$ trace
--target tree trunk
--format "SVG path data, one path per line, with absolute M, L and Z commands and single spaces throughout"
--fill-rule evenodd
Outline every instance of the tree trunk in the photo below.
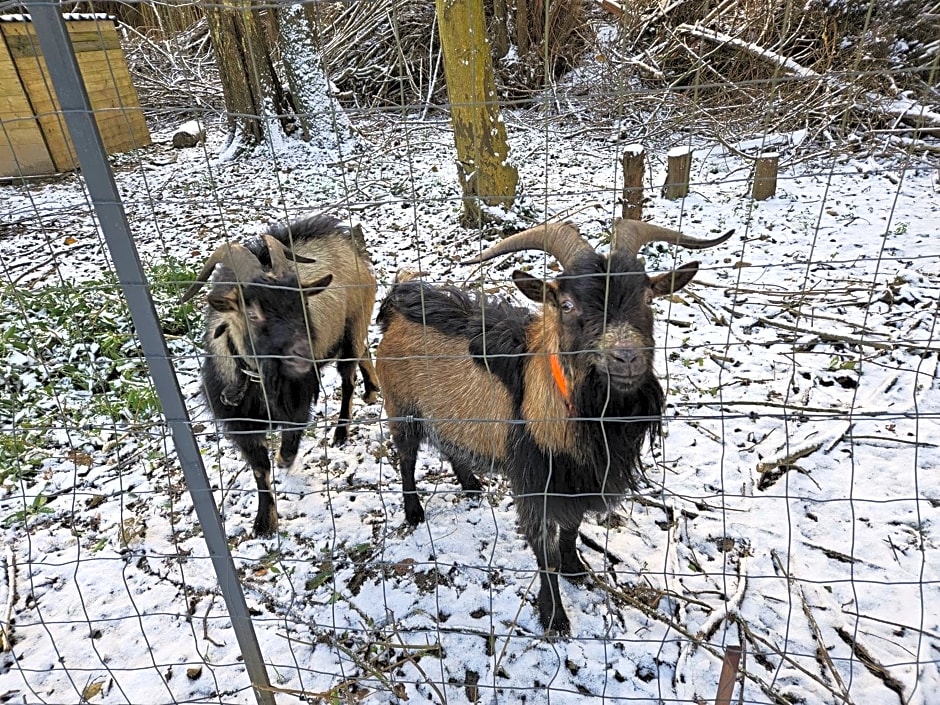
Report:
M 436 0 L 438 21 L 458 164 L 458 171 L 464 195 L 463 223 L 474 226 L 484 220 L 490 220 L 480 202 L 489 206 L 500 206 L 505 210 L 513 205 L 518 177 L 517 171 L 509 162 L 505 125 L 501 119 L 496 97 L 492 58 L 486 32 L 482 0 Z
M 499 60 L 503 58 L 508 54 L 510 48 L 507 1 L 505 0 L 493 0 L 493 19 L 492 23 L 493 45 L 493 55 L 494 59 Z
M 764 200 L 774 196 L 776 190 L 779 155 L 774 152 L 761 153 L 755 163 L 754 174 L 754 179 L 752 187 L 752 198 L 755 200 Z
M 518 49 L 520 55 L 524 55 L 528 52 L 530 43 L 529 30 L 530 21 L 527 0 L 517 0 L 516 5 L 516 17 L 515 21 L 516 27 L 516 42 Z
M 291 109 L 288 98 L 275 72 L 268 45 L 257 14 L 252 10 L 248 0 L 220 0 L 216 5 L 207 5 L 205 10 L 222 84 L 229 124 L 229 139 L 224 156 L 235 157 L 244 149 L 259 143 L 267 137 L 278 138 L 290 121 Z
M 351 123 L 336 100 L 330 95 L 328 81 L 315 45 L 316 30 L 302 4 L 293 4 L 277 9 L 277 18 L 281 47 L 281 54 L 295 112 L 303 140 L 314 142 L 323 148 L 343 154 L 351 150 L 353 146 Z
M 622 158 L 623 174 L 624 181 L 622 203 L 622 218 L 632 220 L 642 220 L 643 189 L 646 166 L 645 148 L 639 144 L 632 144 L 625 147 Z

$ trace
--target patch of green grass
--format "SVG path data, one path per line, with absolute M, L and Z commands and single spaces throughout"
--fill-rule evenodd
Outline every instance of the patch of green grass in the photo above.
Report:
M 42 437 L 41 433 L 22 428 L 15 431 L 5 429 L 0 434 L 0 484 L 5 484 L 32 477 L 41 466 L 43 457 L 40 450 Z
M 51 508 L 46 506 L 48 502 L 48 498 L 40 492 L 31 503 L 22 509 L 14 512 L 6 516 L 1 524 L 5 528 L 10 528 L 14 525 L 27 522 L 29 518 L 43 514 L 50 514 L 54 512 Z
M 109 272 L 96 280 L 26 288 L 0 284 L 0 382 L 6 391 L 0 398 L 0 482 L 29 478 L 49 457 L 62 457 L 66 444 L 87 442 L 85 431 L 105 427 L 112 430 L 130 423 L 158 423 L 161 409 L 118 281 Z M 186 262 L 168 259 L 147 273 L 155 306 L 168 341 L 182 337 L 192 340 L 200 326 L 200 313 L 192 303 L 178 305 L 179 295 L 195 274 Z

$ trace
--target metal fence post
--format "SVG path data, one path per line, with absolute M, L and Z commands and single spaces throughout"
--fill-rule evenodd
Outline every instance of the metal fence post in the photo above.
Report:
M 229 549 L 181 391 L 178 384 L 122 203 L 85 88 L 61 12 L 61 5 L 49 0 L 27 0 L 28 7 L 54 88 L 100 225 L 119 276 L 122 288 L 172 437 L 244 660 L 259 705 L 274 705 L 275 701 L 252 622 Z

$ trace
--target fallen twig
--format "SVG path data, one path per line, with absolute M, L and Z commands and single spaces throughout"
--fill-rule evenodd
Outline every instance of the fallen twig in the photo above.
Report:
M 675 31 L 708 40 L 721 45 L 736 48 L 786 70 L 791 73 L 802 78 L 823 79 L 822 80 L 833 81 L 810 69 L 804 67 L 797 62 L 776 52 L 711 29 L 697 25 L 684 24 L 677 26 Z
M 641 601 L 597 578 L 597 574 L 588 569 L 597 586 L 641 612 L 651 619 L 667 626 L 715 658 L 719 663 L 723 658 L 723 654 L 719 648 L 707 642 L 701 641 L 699 635 L 691 632 L 684 626 L 654 607 Z M 787 705 L 790 701 L 774 691 L 772 685 L 767 683 L 757 674 L 742 668 L 742 676 L 752 682 L 776 704 Z M 768 647 L 783 660 L 834 695 L 838 697 L 838 693 L 818 676 L 791 659 L 787 654 L 768 642 Z M 746 633 L 754 637 L 754 641 L 767 642 L 752 633 L 742 618 L 736 613 L 731 613 L 730 618 L 735 624 L 742 625 Z M 684 596 L 677 596 L 685 600 Z
M 787 652 L 781 649 L 768 639 L 755 634 L 740 615 L 733 615 L 732 619 L 741 629 L 745 635 L 755 646 L 759 644 L 798 671 L 819 685 L 838 700 L 842 700 L 842 694 L 827 683 L 819 676 L 791 658 Z M 789 703 L 790 699 L 784 699 L 772 691 L 764 690 L 764 692 L 772 697 L 779 703 Z M 758 678 L 755 682 L 761 682 Z
M 757 320 L 766 325 L 805 335 L 811 335 L 823 340 L 848 344 L 890 351 L 899 347 L 933 352 L 934 350 L 928 347 L 908 344 L 900 341 L 887 342 L 867 340 L 863 338 L 843 335 L 812 329 L 802 326 L 784 323 L 765 317 L 758 317 Z
M 779 467 L 794 465 L 797 461 L 814 453 L 826 445 L 830 450 L 841 440 L 850 429 L 851 425 L 849 422 L 843 422 L 838 428 L 816 441 L 808 443 L 804 441 L 804 445 L 794 448 L 788 444 L 782 448 L 788 450 L 787 454 L 770 459 L 757 465 L 757 472 L 764 473 Z
M 13 645 L 12 638 L 12 614 L 14 605 L 16 598 L 16 588 L 15 584 L 16 574 L 16 567 L 15 556 L 8 544 L 5 549 L 6 577 L 6 581 L 7 593 L 3 619 L 0 623 L 0 651 L 5 652 L 11 650 Z
M 220 648 L 224 646 L 224 643 L 219 643 L 210 637 L 208 631 L 208 616 L 214 604 L 215 596 L 214 592 L 210 597 L 210 600 L 203 618 L 203 638 L 210 643 Z
M 848 610 L 842 609 L 843 613 L 854 617 L 868 620 L 896 628 L 902 629 L 906 631 L 912 631 L 940 641 L 940 632 L 926 630 L 901 623 L 896 620 L 886 620 L 871 616 L 862 614 Z
M 852 703 L 850 695 L 830 656 L 820 628 L 813 615 L 801 585 L 795 580 L 785 567 L 776 550 L 771 549 L 772 560 L 779 572 L 785 576 L 790 586 L 796 590 L 801 602 L 803 612 L 809 623 L 817 645 L 817 660 L 824 664 L 832 674 L 836 683 L 843 693 L 842 697 L 843 701 L 848 704 Z
M 845 643 L 849 646 L 853 653 L 871 674 L 883 682 L 885 686 L 897 694 L 902 705 L 907 702 L 904 693 L 905 689 L 903 684 L 891 675 L 887 668 L 877 661 L 867 649 L 863 647 L 855 637 L 847 630 L 840 626 L 836 628 L 836 632 Z

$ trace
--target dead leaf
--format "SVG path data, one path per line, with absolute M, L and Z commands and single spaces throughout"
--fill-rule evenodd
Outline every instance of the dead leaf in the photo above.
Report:
M 94 697 L 101 694 L 103 689 L 104 680 L 100 681 L 97 681 L 90 683 L 83 688 L 82 699 L 85 701 L 89 701 Z
M 413 558 L 406 558 L 393 566 L 393 572 L 398 576 L 403 576 L 413 572 L 415 561 Z
M 138 517 L 131 517 L 123 521 L 118 530 L 119 535 L 118 537 L 120 546 L 127 548 L 132 543 L 140 541 L 144 538 L 146 531 L 146 525 L 142 519 Z
M 73 462 L 77 465 L 81 465 L 90 467 L 92 464 L 92 456 L 87 453 L 73 450 L 66 454 L 67 459 Z

